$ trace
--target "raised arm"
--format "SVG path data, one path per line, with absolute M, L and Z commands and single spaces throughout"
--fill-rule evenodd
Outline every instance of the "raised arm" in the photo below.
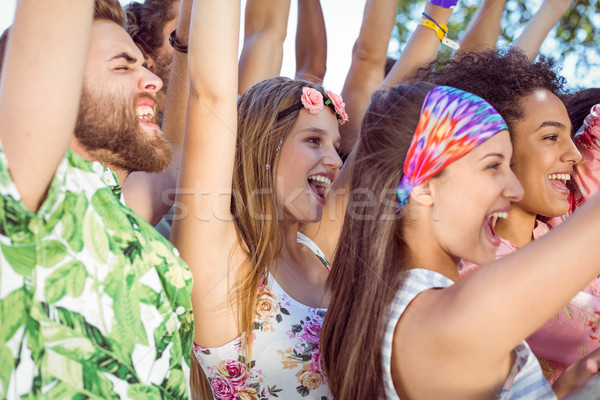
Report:
M 349 116 L 349 121 L 339 128 L 342 139 L 340 150 L 342 154 L 348 155 L 357 138 L 364 113 L 370 101 L 371 94 L 380 86 L 385 76 L 385 68 L 388 47 L 396 16 L 397 0 L 366 0 L 361 28 L 352 51 L 352 60 L 341 94 L 346 105 L 346 110 Z
M 555 26 L 572 2 L 572 0 L 544 0 L 533 18 L 528 22 L 520 36 L 513 42 L 513 46 L 519 48 L 530 57 L 532 61 L 536 58 L 540 48 L 551 29 Z
M 466 31 L 460 42 L 460 50 L 455 54 L 458 56 L 462 53 L 475 52 L 484 50 L 495 49 L 497 44 L 498 38 L 501 32 L 501 21 L 505 6 L 507 0 L 484 0 L 477 12 L 470 22 Z
M 325 23 L 321 6 L 320 0 L 302 0 L 298 2 L 298 12 L 296 36 L 295 48 L 296 54 L 296 79 L 307 80 L 313 82 L 322 84 L 326 72 L 327 50 L 327 39 Z
M 281 68 L 283 56 L 283 45 L 287 32 L 287 27 L 290 5 L 290 0 L 279 0 L 275 1 L 263 0 L 247 0 L 245 12 L 244 33 L 244 39 L 243 46 L 239 61 L 239 94 L 243 93 L 250 87 L 261 80 L 279 75 Z
M 34 0 L 19 0 L 7 47 L 0 85 L 0 139 L 10 167 L 10 172 L 25 205 L 31 211 L 37 210 L 45 198 L 45 194 L 73 134 L 78 111 L 80 97 L 89 44 L 94 2 L 90 0 L 75 1 L 67 0 L 58 0 L 50 2 Z
M 189 84 L 187 64 L 187 53 L 179 51 L 174 51 L 168 89 L 166 96 L 162 129 L 166 137 L 173 144 L 173 158 L 167 170 L 160 173 L 133 172 L 127 179 L 123 185 L 123 190 L 126 200 L 133 210 L 154 226 L 160 220 L 174 203 L 175 191 L 180 167 L 188 97 L 189 93 Z M 188 43 L 191 12 L 193 0 L 181 0 L 176 30 L 176 43 L 185 47 Z
M 480 269 L 449 288 L 442 290 L 428 290 L 417 296 L 401 319 L 395 336 L 404 343 L 401 357 L 404 362 L 410 361 L 410 368 L 405 369 L 402 380 L 406 382 L 413 379 L 420 380 L 420 385 L 429 385 L 418 373 L 427 371 L 438 380 L 440 386 L 469 382 L 483 388 L 487 385 L 490 390 L 499 390 L 498 384 L 505 381 L 513 361 L 513 349 L 553 315 L 600 272 L 597 260 L 600 255 L 600 249 L 595 245 L 595 237 L 600 234 L 598 222 L 600 218 L 600 196 L 595 196 L 562 224 L 543 237 L 534 241 L 515 252 Z M 415 350 L 425 348 L 437 357 L 426 360 L 422 353 Z
M 208 346 L 220 345 L 240 334 L 232 320 L 233 314 L 227 312 L 228 285 L 235 284 L 235 279 L 226 279 L 237 274 L 231 252 L 238 242 L 230 212 L 232 179 L 236 141 L 237 119 L 237 66 L 240 6 L 240 0 L 196 0 L 193 6 L 189 42 L 188 62 L 190 81 L 190 95 L 188 101 L 183 156 L 176 200 L 176 209 L 171 238 L 194 275 L 194 286 L 192 296 L 196 326 L 210 326 L 212 329 L 196 329 L 195 340 L 199 345 Z
M 361 122 L 373 92 L 378 89 L 384 89 L 409 81 L 416 69 L 429 63 L 436 58 L 440 44 L 440 40 L 434 31 L 426 27 L 418 26 L 406 45 L 401 55 L 388 75 L 384 78 L 384 70 L 387 57 L 387 47 L 395 19 L 396 2 L 391 0 L 367 0 L 362 27 L 354 47 L 352 63 L 342 93 L 350 120 L 340 128 L 342 139 L 341 152 L 349 155 L 328 197 L 328 205 L 324 210 L 321 222 L 302 225 L 301 231 L 311 238 L 324 251 L 326 256 L 332 257 L 338 241 L 348 200 L 347 186 L 352 172 L 353 155 L 351 150 L 358 137 Z M 426 2 L 424 12 L 440 24 L 446 24 L 453 10 Z
M 366 0 L 361 28 L 353 48 L 351 65 L 343 87 L 342 94 L 349 118 L 347 122 L 339 127 L 342 140 L 340 147 L 340 153 L 348 156 L 346 162 L 327 197 L 327 204 L 323 211 L 323 217 L 319 222 L 306 224 L 302 224 L 300 230 L 314 241 L 324 253 L 327 258 L 332 260 L 340 234 L 345 213 L 348 193 L 346 189 L 350 182 L 352 159 L 351 150 L 357 139 L 363 115 L 370 101 L 371 95 L 379 86 L 384 79 L 388 45 L 395 21 L 397 0 Z
M 406 44 L 394 66 L 381 85 L 380 89 L 386 89 L 395 86 L 400 83 L 412 83 L 414 74 L 417 69 L 429 64 L 436 59 L 440 46 L 440 40 L 433 29 L 422 25 L 418 25 Z M 424 13 L 440 25 L 446 25 L 453 11 L 453 8 L 445 8 L 426 2 L 425 4 Z M 448 35 L 452 35 L 451 31 Z

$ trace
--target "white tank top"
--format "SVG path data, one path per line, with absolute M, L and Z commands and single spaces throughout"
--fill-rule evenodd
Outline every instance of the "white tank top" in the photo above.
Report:
M 287 399 L 316 399 L 320 400 L 333 399 L 330 393 L 322 364 L 319 343 L 320 332 L 326 309 L 309 307 L 294 300 L 283 290 L 270 274 L 258 300 L 257 311 L 254 322 L 251 369 L 247 370 L 241 347 L 241 336 L 218 348 L 206 348 L 194 344 L 193 351 L 211 384 L 215 399 L 268 399 L 272 398 Z M 297 241 L 310 248 L 329 270 L 330 266 L 324 255 L 314 242 L 299 232 Z

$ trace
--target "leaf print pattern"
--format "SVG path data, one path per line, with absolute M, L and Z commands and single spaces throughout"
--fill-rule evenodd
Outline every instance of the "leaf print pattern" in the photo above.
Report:
M 5 155 L 0 147 L 0 275 L 0 399 L 12 398 L 173 399 L 188 398 L 189 364 L 193 333 L 191 302 L 191 274 L 172 246 L 157 232 L 125 204 L 118 183 L 108 187 L 101 177 L 112 172 L 100 164 L 86 162 L 69 150 L 58 168 L 45 200 L 37 213 L 30 212 L 24 206 L 9 173 Z

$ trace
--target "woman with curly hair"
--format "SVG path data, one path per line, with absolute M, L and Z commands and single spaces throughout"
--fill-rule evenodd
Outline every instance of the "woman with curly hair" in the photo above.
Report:
M 475 95 L 454 88 L 421 82 L 410 86 L 401 85 L 374 95 L 365 116 L 356 150 L 351 186 L 356 202 L 346 216 L 328 285 L 332 294 L 320 339 L 324 362 L 332 393 L 338 399 L 370 398 L 521 399 L 551 399 L 566 393 L 599 370 L 600 351 L 591 354 L 568 370 L 551 389 L 524 338 L 530 335 L 600 271 L 597 264 L 600 248 L 593 245 L 600 226 L 594 221 L 600 217 L 600 197 L 594 198 L 576 215 L 549 235 L 509 257 L 493 262 L 500 240 L 492 224 L 523 198 L 523 191 L 511 169 L 512 146 L 505 121 L 487 102 Z M 460 258 L 488 265 L 461 280 L 458 268 Z M 588 233 L 581 241 L 570 240 L 574 232 Z
M 581 152 L 594 146 L 594 141 L 581 135 L 576 145 L 572 139 L 570 114 L 574 115 L 576 98 L 569 113 L 561 99 L 565 98 L 564 79 L 556 74 L 553 62 L 542 57 L 536 63 L 517 49 L 506 51 L 491 51 L 469 54 L 440 66 L 428 77 L 432 82 L 454 86 L 477 94 L 492 104 L 507 122 L 513 147 L 512 168 L 524 188 L 524 198 L 514 204 L 510 211 L 495 222 L 495 229 L 501 241 L 495 256 L 499 258 L 511 253 L 546 234 L 561 216 L 571 213 L 582 201 L 581 191 L 591 192 L 581 180 L 574 184 L 572 177 L 590 169 L 592 156 L 581 166 Z M 597 332 L 600 327 L 600 284 L 595 278 L 527 340 L 534 354 L 538 357 L 547 378 L 553 384 L 569 365 L 600 347 L 600 337 Z M 478 268 L 478 265 L 465 261 L 461 266 L 463 276 Z

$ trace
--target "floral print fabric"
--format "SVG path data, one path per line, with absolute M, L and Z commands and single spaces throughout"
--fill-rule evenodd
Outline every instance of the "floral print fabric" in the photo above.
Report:
M 45 200 L 38 212 L 32 213 L 26 209 L 10 176 L 5 155 L 0 146 L 0 312 L 0 399 L 35 398 L 54 399 L 77 398 L 106 399 L 124 398 L 139 399 L 173 399 L 188 398 L 189 365 L 193 335 L 193 323 L 191 305 L 191 273 L 170 244 L 124 203 L 115 175 L 101 164 L 87 162 L 69 150 L 59 166 Z
M 247 370 L 240 337 L 218 348 L 206 348 L 194 344 L 194 353 L 209 379 L 215 399 L 221 400 L 288 399 L 301 399 L 306 398 L 324 400 L 331 398 L 321 359 L 319 344 L 320 333 L 326 310 L 306 306 L 294 300 L 269 276 L 268 282 L 262 289 L 258 302 L 254 325 L 251 368 Z M 311 240 L 299 233 L 298 240 L 313 250 L 324 264 L 329 267 L 322 253 Z
M 529 337 L 526 340 L 532 351 L 538 358 L 545 376 L 552 385 L 568 366 L 596 349 L 600 347 L 600 284 L 595 278 L 547 322 Z M 496 252 L 496 259 L 501 258 L 517 250 L 517 246 L 507 240 L 500 238 L 501 243 Z M 537 221 L 533 234 L 534 240 L 549 232 L 548 226 L 541 221 Z M 464 276 L 476 270 L 479 266 L 462 260 L 460 267 L 460 275 Z

